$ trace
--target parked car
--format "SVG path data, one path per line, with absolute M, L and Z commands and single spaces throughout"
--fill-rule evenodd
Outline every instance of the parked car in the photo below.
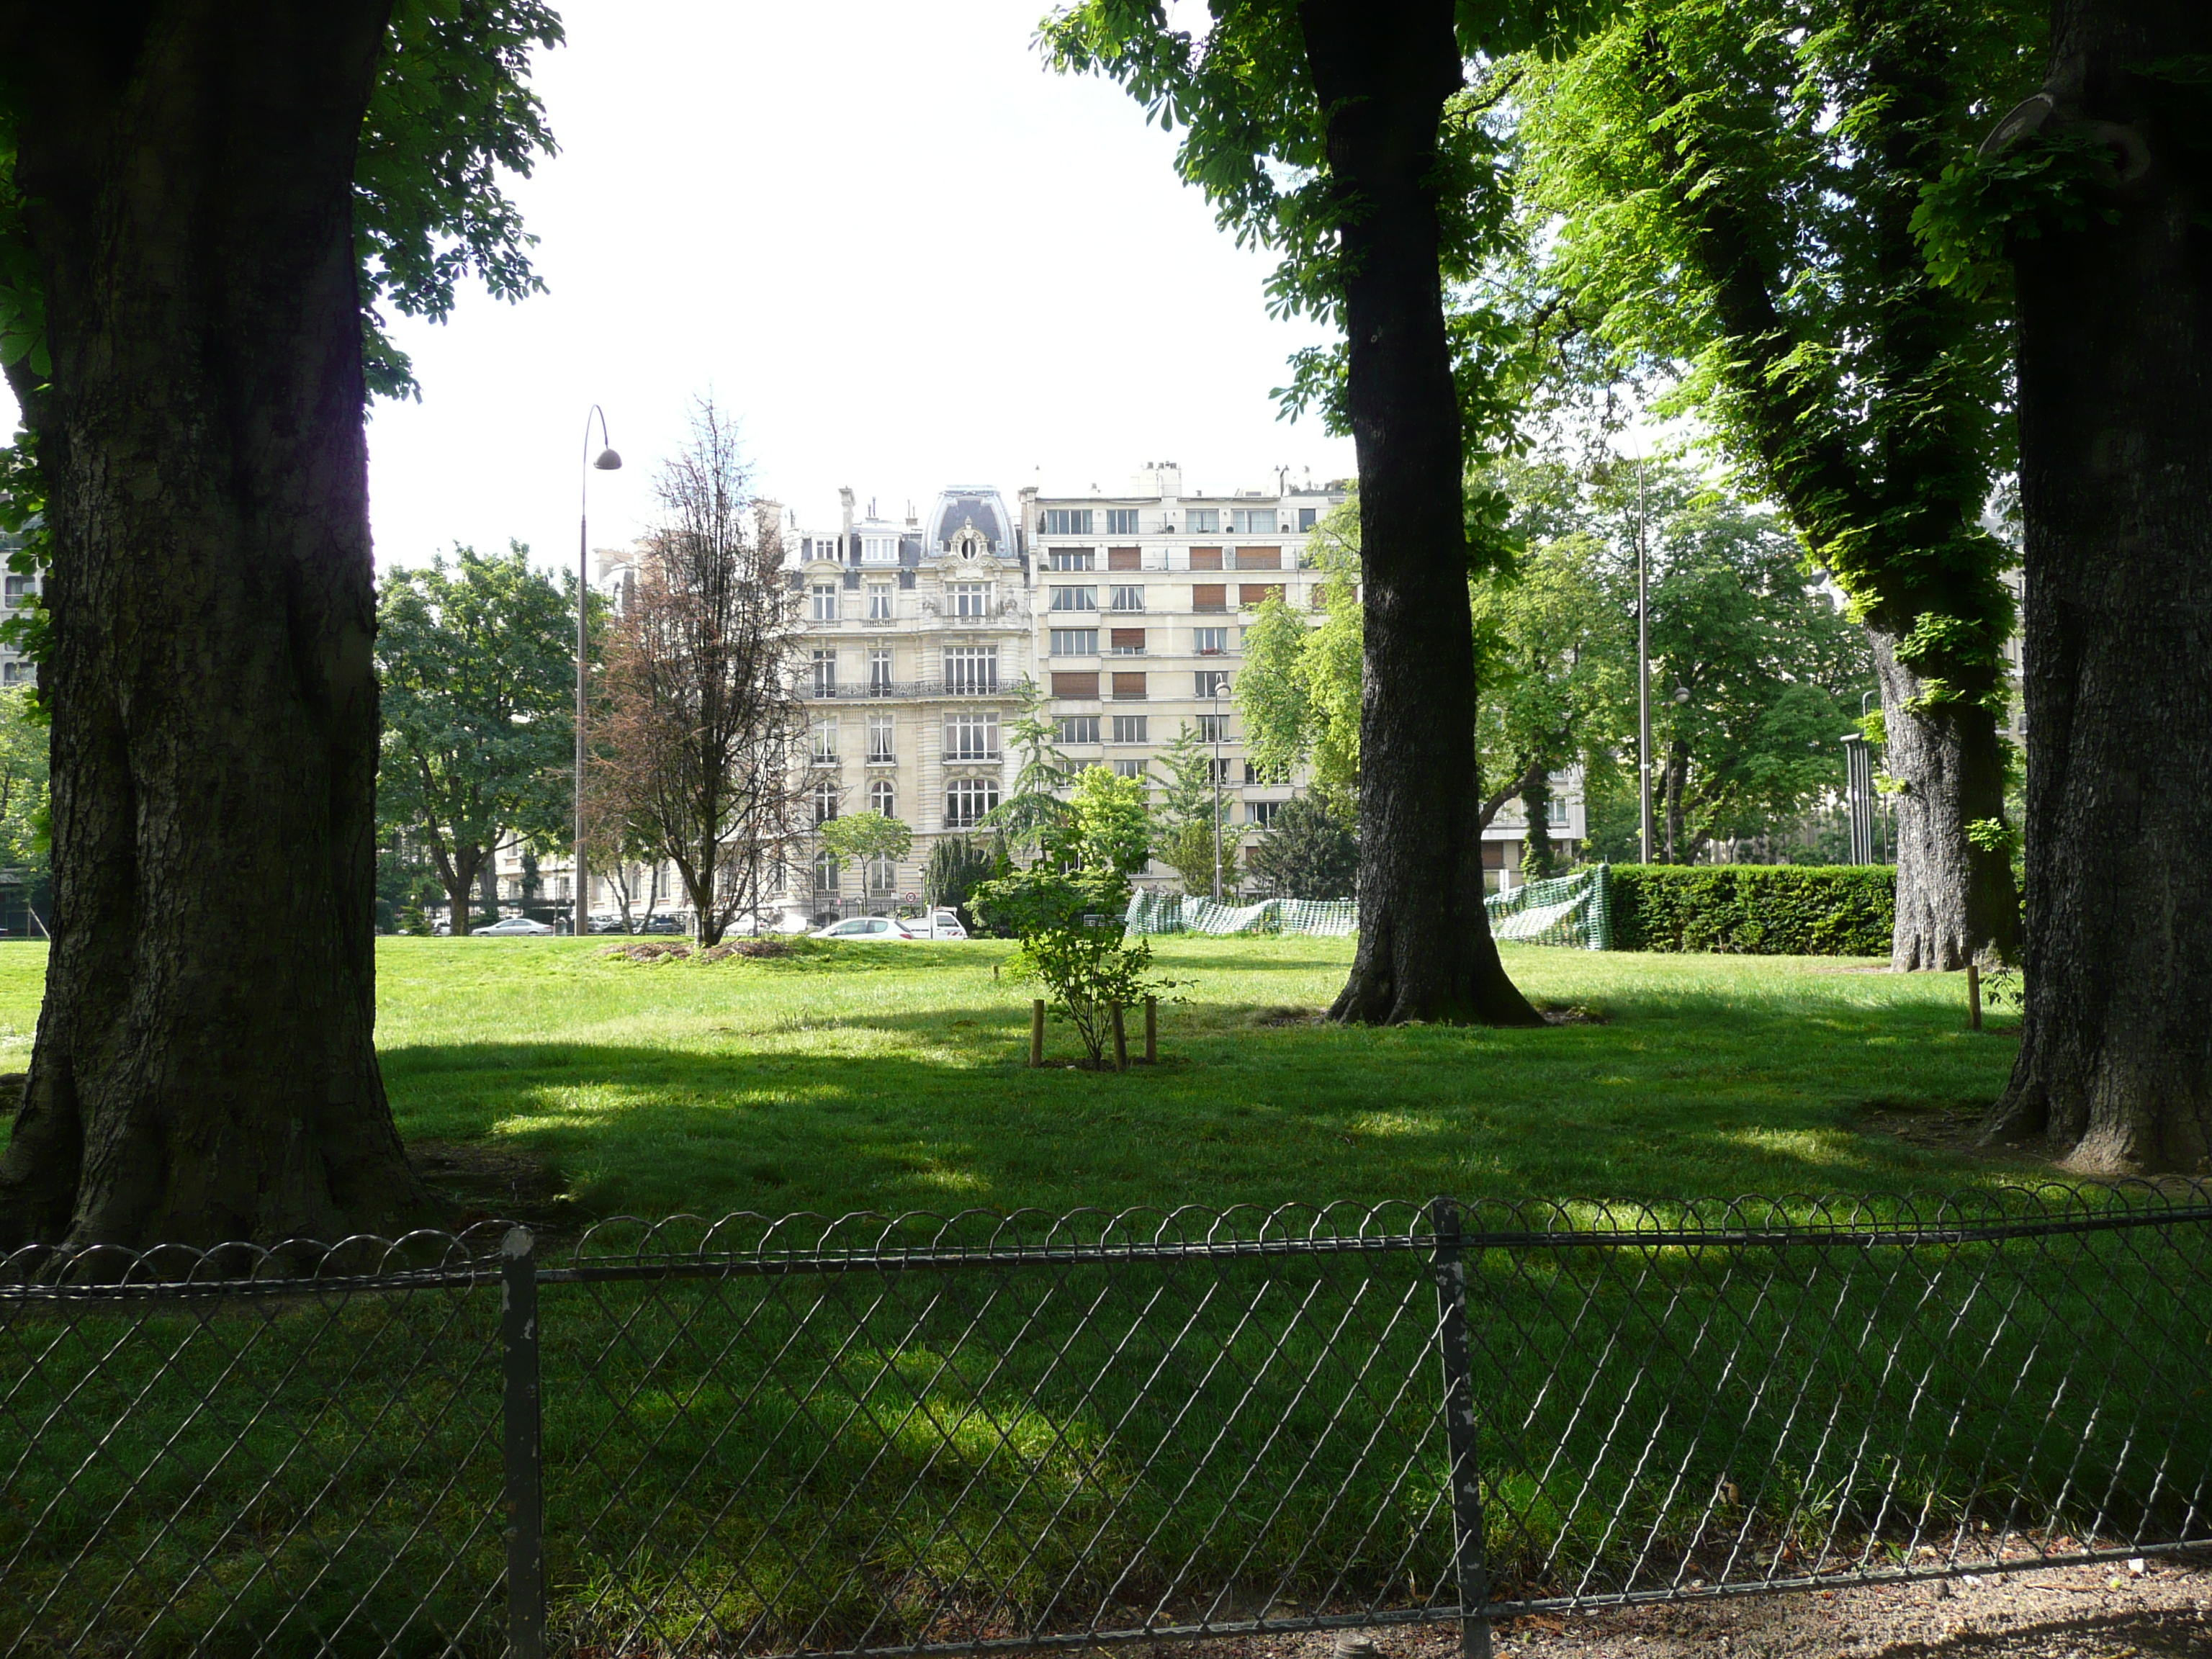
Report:
M 529 919 L 526 916 L 515 915 L 474 929 L 474 933 L 483 936 L 550 935 L 556 931 L 552 926 Z
M 903 923 L 884 917 L 859 917 L 840 921 L 813 934 L 815 939 L 864 942 L 899 942 L 911 940 L 915 936 Z
M 956 912 L 948 908 L 941 908 L 935 912 L 934 928 L 928 915 L 904 920 L 901 923 L 913 937 L 926 941 L 933 939 L 939 941 L 964 940 L 969 937 Z

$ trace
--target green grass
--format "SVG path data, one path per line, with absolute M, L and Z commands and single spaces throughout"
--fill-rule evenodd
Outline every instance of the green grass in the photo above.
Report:
M 1631 1195 L 1947 1187 L 2002 1178 L 2007 1169 L 1858 1132 L 1865 1108 L 1951 1109 L 1993 1099 L 2011 1066 L 2012 1038 L 1966 1030 L 1959 975 L 1893 975 L 1838 959 L 1648 956 L 1505 946 L 1509 971 L 1542 1005 L 1589 1009 L 1604 1022 L 1510 1031 L 1449 1028 L 1345 1029 L 1317 1021 L 1345 976 L 1349 941 L 1279 939 L 1158 940 L 1158 963 L 1188 999 L 1161 1009 L 1162 1066 L 1120 1074 L 1024 1066 L 1030 988 L 994 976 L 1004 945 L 843 946 L 793 961 L 633 964 L 563 939 L 380 940 L 379 1038 L 387 1085 L 404 1135 L 507 1147 L 550 1162 L 579 1213 L 1160 1205 L 1524 1194 Z M 35 1020 L 43 947 L 0 946 L 0 1065 L 21 1066 Z M 1073 1057 L 1073 1035 L 1055 1024 L 1049 1054 Z
M 1121 1075 L 1024 1066 L 1029 988 L 993 977 L 1004 945 L 842 947 L 781 962 L 630 965 L 566 940 L 384 940 L 379 1042 L 404 1134 L 522 1152 L 558 1170 L 568 1214 L 1261 1205 L 1301 1201 L 1954 1189 L 2035 1173 L 1861 1132 L 1865 1109 L 1936 1111 L 1986 1102 L 2003 1083 L 2012 1041 L 1966 1031 L 1958 980 L 1864 972 L 1838 961 L 1621 956 L 1509 947 L 1509 969 L 1539 1002 L 1598 1017 L 1540 1030 L 1340 1030 L 1317 1022 L 1351 954 L 1340 940 L 1160 940 L 1159 964 L 1189 999 L 1163 1008 L 1162 1066 Z M 956 1635 L 932 1598 L 1002 1584 L 1012 1600 L 973 1629 L 1067 1620 L 1163 1589 L 1175 1571 L 1298 1599 L 1448 1586 L 1429 1285 L 1403 1256 L 999 1277 L 946 1273 L 544 1291 L 550 1551 L 560 1620 L 580 1639 L 684 1640 L 759 1618 L 777 1641 Z M 1889 1492 L 1940 1522 L 2002 1522 L 2013 1494 L 2078 1524 L 2112 1492 L 2119 1521 L 2155 1510 L 2149 1460 L 2201 1470 L 2211 1431 L 2168 1354 L 2203 1330 L 2204 1288 L 2176 1296 L 2116 1234 L 2085 1244 L 2072 1281 L 2039 1259 L 1985 1295 L 1971 1271 L 1988 1249 L 1776 1257 L 1675 1251 L 1487 1253 L 1473 1263 L 1493 1564 L 1504 1583 L 1542 1594 L 1575 1559 L 1679 1561 L 1714 1544 L 1697 1523 L 1719 1486 L 1741 1488 L 1720 1521 L 1765 1546 L 1902 1535 Z M 19 1314 L 11 1352 L 40 1354 L 0 1425 L 48 1425 L 0 1512 L 0 1549 L 23 1612 L 67 1586 L 26 1651 L 89 1631 L 141 1650 L 275 1653 L 483 1646 L 498 1573 L 493 1297 L 437 1295 L 145 1321 L 112 1358 L 118 1322 L 95 1316 L 65 1336 Z M 44 959 L 24 946 L 0 952 L 0 1025 L 21 1064 Z M 2114 1389 L 2151 1407 L 2142 1425 L 2112 1408 Z

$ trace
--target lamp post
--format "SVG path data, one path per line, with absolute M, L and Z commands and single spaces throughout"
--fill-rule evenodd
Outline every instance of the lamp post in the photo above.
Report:
M 1221 678 L 1217 672 L 1212 684 L 1213 756 L 1213 866 L 1212 896 L 1216 904 L 1222 901 L 1222 787 L 1223 769 L 1221 754 L 1222 735 L 1222 719 L 1220 712 Z
M 589 880 L 586 847 L 586 780 L 588 667 L 588 482 L 591 471 L 618 471 L 623 464 L 619 454 L 610 447 L 603 410 L 595 403 L 586 416 L 582 454 L 589 463 L 580 466 L 578 610 L 575 667 L 572 933 L 578 938 L 589 934 Z M 602 447 L 596 459 L 591 458 L 590 440 L 592 418 L 598 419 Z

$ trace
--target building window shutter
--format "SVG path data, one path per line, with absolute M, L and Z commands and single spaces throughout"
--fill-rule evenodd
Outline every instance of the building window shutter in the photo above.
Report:
M 1285 596 L 1285 584 L 1242 584 L 1239 587 L 1239 607 L 1256 606 L 1265 603 L 1271 598 L 1279 599 Z
M 1113 650 L 1142 652 L 1146 647 L 1146 630 L 1140 629 L 1115 629 L 1110 630 L 1110 644 Z
M 1112 675 L 1113 696 L 1116 700 L 1146 700 L 1146 674 L 1140 672 L 1116 672 Z
M 1238 569 L 1279 570 L 1282 568 L 1280 547 L 1242 547 L 1237 550 L 1235 562 Z
M 1206 570 L 1218 571 L 1223 568 L 1223 552 L 1220 547 L 1194 547 L 1189 550 L 1189 569 L 1194 570 Z
M 1054 672 L 1051 677 L 1051 686 L 1053 696 L 1059 698 L 1097 698 L 1099 695 L 1099 676 L 1097 672 Z
M 1226 584 L 1195 584 L 1192 589 L 1194 610 L 1199 611 L 1226 611 Z
M 1140 569 L 1140 549 L 1134 547 L 1109 548 L 1109 571 L 1135 571 Z

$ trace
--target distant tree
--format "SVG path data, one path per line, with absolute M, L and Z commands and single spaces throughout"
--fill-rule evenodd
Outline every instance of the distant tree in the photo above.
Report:
M 33 688 L 15 685 L 0 690 L 0 859 L 16 869 L 43 869 L 46 862 L 49 830 L 50 730 L 36 703 Z
M 1040 851 L 1053 833 L 1067 823 L 1070 812 L 1063 793 L 1073 781 L 1076 772 L 1056 746 L 1056 731 L 1052 719 L 1045 714 L 1048 696 L 1033 683 L 1025 683 L 1015 689 L 1021 699 L 1018 715 L 1010 725 L 1006 739 L 1021 757 L 1011 793 L 983 820 L 1011 853 L 1032 856 Z
M 1218 859 L 1234 860 L 1236 844 L 1225 834 L 1226 806 L 1224 793 L 1215 780 L 1215 745 L 1201 738 L 1197 729 L 1185 721 L 1174 741 L 1159 756 L 1166 775 L 1152 814 L 1155 821 L 1153 855 L 1178 871 L 1187 894 L 1211 894 L 1217 872 L 1233 882 L 1234 869 L 1216 864 Z
M 376 660 L 383 684 L 384 757 L 377 799 L 381 828 L 410 835 L 427 853 L 452 907 L 453 934 L 469 932 L 473 891 L 502 836 L 510 831 L 559 841 L 568 808 L 562 765 L 573 751 L 574 613 L 570 598 L 529 562 L 527 548 L 513 542 L 505 558 L 488 558 L 459 546 L 451 568 L 441 558 L 420 570 L 395 569 L 386 577 L 380 601 Z
M 972 930 L 978 921 L 969 904 L 977 887 L 994 874 L 994 860 L 988 848 L 963 835 L 945 835 L 932 848 L 924 875 L 925 898 L 932 905 L 955 909 Z
M 1358 871 L 1358 836 L 1353 821 L 1327 798 L 1310 794 L 1288 800 L 1278 810 L 1273 824 L 1261 836 L 1248 858 L 1249 870 L 1272 896 L 1315 900 L 1347 899 L 1355 896 Z
M 838 817 L 820 826 L 816 835 L 820 846 L 839 859 L 864 861 L 873 859 L 902 860 L 912 848 L 913 837 L 910 829 L 902 820 L 872 811 Z
M 1065 847 L 1083 870 L 1124 879 L 1145 869 L 1152 852 L 1152 830 L 1145 784 L 1141 780 L 1121 777 L 1105 767 L 1090 766 L 1076 776 L 1069 798 L 1070 820 Z
M 759 911 L 763 864 L 790 841 L 804 778 L 793 760 L 805 723 L 786 659 L 792 611 L 775 514 L 755 499 L 731 422 L 707 398 L 696 404 L 690 442 L 663 466 L 657 485 L 662 521 L 643 539 L 638 580 L 610 633 L 600 766 L 610 769 L 653 856 L 673 864 L 684 884 L 702 945 L 717 944 L 740 910 Z

